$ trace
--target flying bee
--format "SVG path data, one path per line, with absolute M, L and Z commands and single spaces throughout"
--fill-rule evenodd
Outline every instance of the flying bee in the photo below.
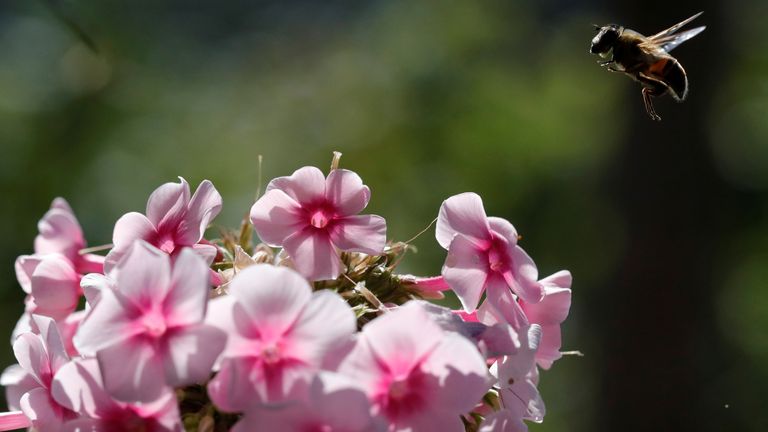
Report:
M 597 62 L 610 71 L 623 73 L 642 84 L 642 95 L 647 113 L 654 120 L 662 120 L 653 107 L 652 98 L 670 94 L 677 102 L 681 102 L 686 98 L 688 91 L 688 82 L 687 75 L 681 64 L 668 53 L 682 43 L 692 38 L 704 30 L 705 26 L 698 27 L 679 33 L 675 32 L 704 13 L 700 12 L 675 25 L 652 36 L 647 37 L 637 32 L 615 24 L 595 27 L 597 34 L 591 41 L 590 53 L 599 55 L 606 60 Z

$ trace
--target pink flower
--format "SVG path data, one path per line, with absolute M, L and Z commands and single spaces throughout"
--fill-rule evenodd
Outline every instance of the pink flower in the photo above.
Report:
M 87 246 L 80 226 L 70 207 L 63 198 L 56 198 L 52 203 L 50 209 L 38 223 L 39 235 L 35 238 L 34 255 L 22 255 L 16 260 L 15 267 L 17 278 L 24 291 L 28 294 L 26 301 L 26 312 L 49 316 L 57 320 L 63 319 L 76 309 L 81 293 L 79 283 L 83 274 L 102 271 L 104 258 L 93 254 L 81 254 L 80 251 Z
M 183 430 L 181 423 L 175 394 L 169 390 L 165 392 L 155 401 L 145 404 L 128 404 L 114 400 L 105 390 L 98 362 L 95 358 L 73 360 L 63 366 L 54 377 L 52 394 L 55 400 L 63 406 L 79 414 L 81 418 L 68 421 L 63 430 L 70 431 L 116 431 L 179 432 Z
M 571 303 L 571 287 L 572 278 L 569 271 L 560 271 L 541 280 L 541 284 L 544 288 L 544 297 L 539 303 L 531 304 L 519 300 L 520 305 L 528 319 L 531 323 L 540 324 L 542 333 L 541 340 L 536 353 L 536 361 L 543 369 L 549 369 L 555 361 L 563 356 L 560 352 L 561 344 L 561 333 L 560 324 L 567 318 Z
M 55 198 L 50 209 L 38 223 L 39 235 L 35 238 L 34 247 L 36 255 L 58 254 L 65 256 L 79 274 L 84 274 L 102 271 L 104 258 L 94 254 L 83 254 L 79 252 L 87 246 L 80 226 L 69 204 L 62 198 Z
M 15 355 L 20 366 L 26 376 L 16 369 L 16 375 L 17 385 L 26 386 L 26 392 L 22 394 L 18 401 L 21 410 L 35 428 L 42 431 L 51 430 L 56 431 L 66 420 L 76 417 L 73 412 L 57 403 L 51 395 L 53 378 L 56 372 L 70 360 L 67 354 L 55 323 L 51 318 L 33 314 L 32 318 L 41 334 L 25 333 L 19 336 L 14 343 L 13 347 Z M 18 403 L 14 400 L 9 400 L 9 406 L 14 407 Z
M 492 417 L 483 424 L 486 428 L 491 421 L 499 425 L 506 424 L 508 429 L 490 429 L 501 431 L 526 431 L 527 427 L 522 420 L 528 420 L 541 423 L 545 414 L 545 407 L 537 388 L 538 378 L 538 371 L 535 366 L 535 356 L 541 340 L 541 329 L 538 325 L 534 324 L 518 333 L 520 337 L 518 353 L 506 356 L 493 365 L 492 372 L 497 376 L 502 407 L 506 414 L 500 414 L 500 423 Z
M 373 414 L 383 419 L 389 426 L 389 431 L 464 431 L 460 415 L 467 413 L 479 402 L 489 387 L 488 372 L 484 359 L 470 341 L 457 333 L 444 331 L 433 320 L 420 302 L 410 302 L 393 311 L 383 314 L 364 327 L 353 350 L 339 367 L 339 372 L 348 376 L 363 386 L 373 406 Z
M 116 222 L 113 234 L 113 248 L 106 257 L 105 270 L 109 272 L 130 248 L 135 240 L 141 239 L 175 258 L 183 247 L 192 247 L 210 263 L 218 252 L 214 246 L 200 243 L 206 229 L 211 220 L 217 216 L 222 207 L 222 198 L 211 182 L 204 179 L 190 199 L 190 185 L 180 176 L 180 183 L 166 183 L 157 188 L 149 197 L 146 210 L 146 216 L 137 212 L 127 213 Z
M 137 241 L 117 265 L 115 280 L 116 289 L 101 289 L 98 301 L 81 325 L 74 339 L 75 345 L 83 355 L 95 355 L 98 360 L 107 392 L 118 400 L 129 402 L 150 402 L 158 399 L 169 388 L 204 381 L 210 376 L 212 365 L 225 345 L 226 335 L 218 329 L 203 323 L 209 290 L 208 283 L 208 268 L 203 260 L 189 248 L 180 252 L 171 271 L 171 261 L 167 254 L 142 241 Z
M 212 300 L 208 321 L 224 329 L 230 336 L 223 355 L 219 372 L 209 384 L 208 391 L 215 404 L 223 410 L 231 412 L 243 411 L 260 403 L 282 401 L 289 395 L 294 387 L 306 381 L 329 360 L 329 354 L 334 354 L 343 343 L 347 342 L 356 329 L 354 313 L 338 295 L 326 290 L 313 293 L 307 281 L 291 269 L 263 264 L 257 264 L 243 270 L 234 277 L 229 288 L 229 295 Z
M 360 252 L 372 255 L 381 254 L 386 242 L 386 223 L 382 217 L 373 215 L 356 215 L 367 206 L 370 196 L 370 190 L 356 173 L 347 170 L 335 169 L 325 178 L 320 170 L 314 167 L 303 167 L 288 177 L 280 177 L 270 181 L 265 193 L 252 207 L 250 217 L 257 233 L 264 242 L 274 247 L 283 247 L 291 257 L 298 271 L 311 280 L 335 279 L 342 273 L 342 265 L 338 250 Z
M 17 278 L 22 282 L 22 287 L 28 295 L 25 301 L 25 312 L 52 317 L 57 320 L 63 319 L 76 309 L 82 292 L 79 283 L 81 279 L 81 275 L 77 273 L 71 262 L 65 256 L 58 254 L 49 255 L 32 255 L 19 257 L 16 262 Z
M 309 383 L 296 389 L 289 397 L 290 401 L 281 406 L 260 408 L 246 412 L 242 420 L 234 426 L 232 432 L 265 431 L 300 432 L 324 431 L 345 432 L 370 432 L 382 429 L 375 426 L 369 412 L 370 407 L 366 394 L 352 382 L 341 375 L 329 372 L 321 372 Z
M 534 263 L 524 250 L 517 245 L 518 236 L 514 227 L 504 219 L 486 216 L 481 198 L 475 193 L 464 193 L 449 198 L 444 201 L 440 209 L 436 230 L 436 237 L 440 245 L 449 251 L 442 273 L 446 281 L 456 293 L 467 313 L 475 310 L 484 290 L 490 303 L 510 323 L 519 328 L 527 324 L 522 312 L 516 302 L 513 293 L 529 303 L 537 303 L 543 297 L 543 288 L 537 281 L 538 272 Z

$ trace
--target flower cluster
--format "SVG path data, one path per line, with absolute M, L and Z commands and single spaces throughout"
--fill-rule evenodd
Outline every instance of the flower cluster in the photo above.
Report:
M 106 257 L 89 253 L 79 224 L 68 204 L 58 197 L 41 220 L 33 254 L 16 259 L 17 278 L 26 295 L 25 310 L 13 334 L 13 349 L 18 362 L 1 374 L 10 411 L 0 415 L 0 431 L 29 427 L 38 431 L 368 431 L 525 431 L 527 421 L 542 422 L 545 409 L 537 388 L 539 368 L 548 369 L 561 355 L 560 326 L 570 309 L 570 273 L 562 271 L 540 280 L 534 262 L 519 245 L 517 230 L 504 219 L 487 216 L 479 196 L 469 192 L 445 199 L 437 216 L 436 239 L 448 254 L 440 276 L 422 277 L 398 274 L 395 269 L 410 245 L 386 240 L 386 221 L 380 216 L 362 214 L 372 194 L 357 174 L 334 166 L 327 177 L 316 167 L 303 167 L 290 176 L 273 179 L 237 230 L 221 229 L 219 239 L 205 240 L 205 231 L 221 209 L 223 199 L 210 181 L 203 181 L 192 195 L 185 179 L 158 187 L 149 198 L 145 214 L 131 212 L 118 219 Z M 455 311 L 424 300 L 442 298 L 445 290 L 454 290 L 464 309 Z

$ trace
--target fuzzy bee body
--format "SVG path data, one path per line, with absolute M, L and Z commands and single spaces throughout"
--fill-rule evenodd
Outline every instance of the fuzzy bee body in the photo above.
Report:
M 635 31 L 613 24 L 600 27 L 596 26 L 598 33 L 593 39 L 590 52 L 608 59 L 598 63 L 610 71 L 623 73 L 642 84 L 642 94 L 647 112 L 654 121 L 662 119 L 656 113 L 652 103 L 652 98 L 669 94 L 678 102 L 684 101 L 688 93 L 688 83 L 687 74 L 678 60 L 671 56 L 669 52 L 683 42 L 693 37 L 706 28 L 702 26 L 680 33 L 674 32 L 700 15 L 699 13 L 655 35 L 647 37 Z

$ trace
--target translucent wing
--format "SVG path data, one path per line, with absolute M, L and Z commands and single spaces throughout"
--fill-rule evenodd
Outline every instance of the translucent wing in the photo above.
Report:
M 692 38 L 700 33 L 705 30 L 706 26 L 702 26 L 681 33 L 675 34 L 670 35 L 659 38 L 653 40 L 653 42 L 663 50 L 669 52 L 684 42 Z
M 658 39 L 672 34 L 704 13 L 700 12 L 679 23 L 674 25 L 673 26 L 654 35 L 648 38 L 655 41 Z

